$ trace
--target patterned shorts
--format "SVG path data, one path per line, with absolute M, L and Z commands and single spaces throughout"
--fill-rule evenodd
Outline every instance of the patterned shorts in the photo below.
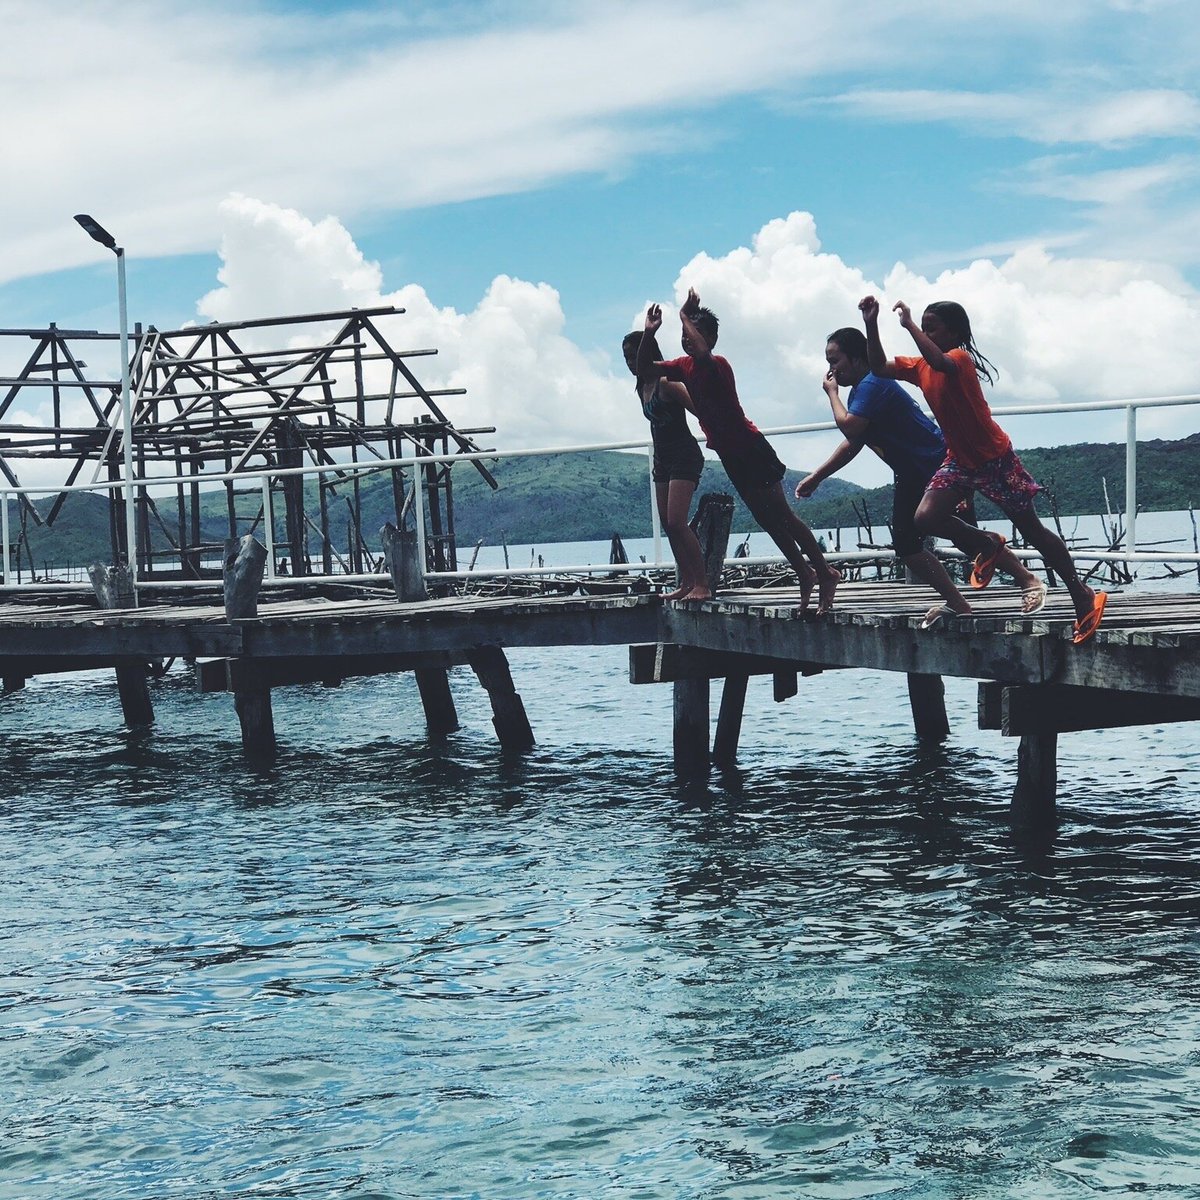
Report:
M 963 467 L 950 455 L 929 481 L 928 490 L 951 490 L 968 497 L 975 491 L 980 491 L 1007 514 L 1022 514 L 1030 509 L 1038 492 L 1042 489 L 1025 468 L 1014 450 L 1010 448 L 1007 452 L 974 468 Z

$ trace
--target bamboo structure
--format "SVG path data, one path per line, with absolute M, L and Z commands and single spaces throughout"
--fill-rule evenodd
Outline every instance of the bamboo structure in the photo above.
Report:
M 462 388 L 426 388 L 414 372 L 414 360 L 437 353 L 431 349 L 393 349 L 378 321 L 401 314 L 403 309 L 379 307 L 203 325 L 172 330 L 136 326 L 131 338 L 132 449 L 136 480 L 173 478 L 173 498 L 161 486 L 135 488 L 136 565 L 139 579 L 219 577 L 223 543 L 268 523 L 275 555 L 271 573 L 306 576 L 379 570 L 383 560 L 371 552 L 376 530 L 363 528 L 363 482 L 372 472 L 343 470 L 343 465 L 417 455 L 479 452 L 474 437 L 494 429 L 457 429 L 438 401 L 465 393 Z M 89 372 L 84 351 L 119 340 L 115 334 L 50 326 L 45 329 L 0 329 L 0 351 L 9 362 L 14 340 L 34 343 L 17 375 L 0 379 L 0 475 L 16 490 L 19 462 L 58 460 L 64 465 L 63 486 L 123 478 L 120 381 Z M 395 523 L 402 528 L 419 495 L 427 507 L 425 560 L 429 569 L 457 570 L 450 463 L 438 463 L 410 472 L 389 466 Z M 205 506 L 205 472 L 252 472 L 310 465 L 327 468 L 308 489 L 300 475 L 271 478 L 268 487 L 225 484 L 224 530 L 214 531 L 211 491 Z M 122 493 L 116 489 L 108 509 L 112 562 L 128 561 Z M 73 494 L 64 490 L 40 511 L 23 493 L 19 499 L 21 522 L 52 526 Z M 45 413 L 47 424 L 29 424 L 12 419 L 20 410 Z M 481 461 L 470 463 L 493 489 L 497 483 Z

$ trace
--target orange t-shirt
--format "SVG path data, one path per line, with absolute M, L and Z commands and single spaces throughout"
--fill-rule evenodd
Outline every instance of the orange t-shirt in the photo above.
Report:
M 946 354 L 957 366 L 956 374 L 938 372 L 922 357 L 902 357 L 894 359 L 897 379 L 918 385 L 943 432 L 948 452 L 961 466 L 974 469 L 1009 451 L 1012 446 L 1011 439 L 994 421 L 983 393 L 974 364 L 966 350 L 956 348 Z

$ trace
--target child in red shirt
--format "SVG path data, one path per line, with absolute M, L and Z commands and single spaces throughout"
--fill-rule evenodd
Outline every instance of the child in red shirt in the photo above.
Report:
M 1002 509 L 1029 544 L 1039 552 L 1046 566 L 1059 574 L 1070 593 L 1077 615 L 1073 638 L 1077 645 L 1091 637 L 1100 623 L 1107 596 L 1081 582 L 1064 542 L 1042 524 L 1034 509 L 1034 496 L 1041 489 L 1021 464 L 1006 433 L 994 422 L 979 381 L 980 374 L 992 383 L 991 365 L 976 348 L 965 309 L 953 301 L 936 302 L 926 308 L 918 328 L 907 305 L 900 301 L 893 306 L 921 354 L 887 361 L 878 332 L 879 301 L 868 295 L 859 304 L 867 330 L 869 363 L 874 374 L 918 384 L 942 430 L 948 450 L 945 462 L 932 478 L 915 516 L 916 526 L 923 534 L 944 537 L 974 559 L 971 584 L 978 589 L 987 585 L 998 566 L 1014 577 L 1023 592 L 1023 614 L 1038 612 L 1045 600 L 1045 587 L 1012 554 L 1001 535 L 969 526 L 954 514 L 959 503 L 980 490 Z
M 810 528 L 793 513 L 784 496 L 781 481 L 786 470 L 761 432 L 746 417 L 738 399 L 733 373 L 728 361 L 711 353 L 717 341 L 718 319 L 710 310 L 701 307 L 697 293 L 692 288 L 680 312 L 684 358 L 668 361 L 637 364 L 639 379 L 651 369 L 656 376 L 685 384 L 695 414 L 707 438 L 707 444 L 718 454 L 732 483 L 763 530 L 770 536 L 797 574 L 802 596 L 802 611 L 806 610 L 814 583 L 818 588 L 818 615 L 830 610 L 841 574 L 828 565 Z M 646 328 L 651 334 L 657 330 L 648 316 Z M 651 339 L 644 337 L 642 343 L 643 351 Z

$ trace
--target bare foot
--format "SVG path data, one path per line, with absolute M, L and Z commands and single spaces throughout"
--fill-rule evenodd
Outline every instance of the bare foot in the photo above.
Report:
M 806 568 L 803 575 L 797 573 L 798 580 L 801 593 L 801 616 L 807 615 L 811 594 L 817 580 L 816 574 L 810 569 Z
M 829 568 L 829 573 L 819 580 L 817 615 L 823 615 L 831 610 L 836 590 L 842 579 L 841 574 L 833 568 Z
M 681 599 L 689 601 L 704 601 L 712 598 L 712 594 L 707 585 L 697 585 L 684 595 Z
M 667 602 L 682 599 L 692 590 L 690 585 L 679 587 L 669 593 L 663 594 L 662 601 Z

